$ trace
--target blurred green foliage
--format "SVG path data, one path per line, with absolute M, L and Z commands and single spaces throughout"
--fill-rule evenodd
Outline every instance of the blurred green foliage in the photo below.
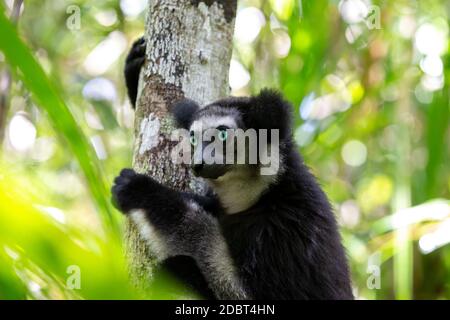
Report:
M 295 113 L 295 137 L 303 156 L 323 186 L 333 204 L 351 264 L 355 294 L 362 299 L 420 298 L 439 299 L 450 298 L 450 218 L 449 119 L 450 103 L 449 4 L 443 0 L 416 1 L 316 0 L 240 0 L 236 26 L 234 51 L 229 83 L 235 95 L 252 94 L 264 86 L 278 87 L 293 104 Z M 6 16 L 11 14 L 14 1 L 0 1 L 0 118 L 5 114 L 6 120 L 0 129 L 6 135 L 2 144 L 0 168 L 0 299 L 170 298 L 168 288 L 178 287 L 169 277 L 155 281 L 153 296 L 142 296 L 128 285 L 121 244 L 121 217 L 109 204 L 108 184 L 122 167 L 130 167 L 132 155 L 132 111 L 127 100 L 122 74 L 124 57 L 131 42 L 143 33 L 145 0 L 103 1 L 95 5 L 87 1 L 26 1 L 20 14 L 16 32 Z M 81 274 L 80 289 L 70 287 L 71 266 L 78 267 Z

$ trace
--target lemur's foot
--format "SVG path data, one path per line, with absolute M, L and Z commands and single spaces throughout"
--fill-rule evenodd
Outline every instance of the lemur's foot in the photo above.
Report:
M 141 37 L 133 43 L 132 47 L 126 59 L 125 64 L 125 78 L 129 96 L 134 108 L 136 101 L 139 76 L 140 71 L 145 61 L 146 43 L 144 37 Z
M 142 174 L 137 174 L 133 169 L 123 169 L 118 177 L 115 178 L 113 187 L 112 188 L 112 200 L 114 205 L 125 214 L 129 213 L 130 210 L 135 209 L 140 209 L 145 207 L 145 203 L 154 192 L 158 189 L 159 185 L 154 179 Z
M 145 57 L 146 46 L 146 42 L 144 37 L 141 37 L 134 42 L 130 51 L 126 59 L 126 64 L 128 65 L 131 63 L 136 63 L 141 66 L 144 61 Z

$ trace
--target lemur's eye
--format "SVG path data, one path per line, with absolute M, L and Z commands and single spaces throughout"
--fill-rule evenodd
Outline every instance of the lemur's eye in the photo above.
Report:
M 219 131 L 219 136 L 218 134 L 219 140 L 224 141 L 226 141 L 228 137 L 228 132 L 224 129 L 223 129 Z
M 197 137 L 196 139 L 194 131 L 190 131 L 190 138 L 189 140 L 191 145 L 196 146 L 197 144 Z
M 196 137 L 192 135 L 189 140 L 191 145 L 196 146 L 197 144 L 197 139 Z

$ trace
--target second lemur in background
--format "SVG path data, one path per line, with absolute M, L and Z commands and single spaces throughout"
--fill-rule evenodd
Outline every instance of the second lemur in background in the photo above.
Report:
M 228 129 L 275 129 L 279 130 L 279 158 L 278 169 L 272 176 L 261 175 L 261 164 L 193 164 L 192 169 L 196 175 L 203 178 L 211 190 L 208 196 L 176 191 L 157 182 L 149 176 L 138 174 L 130 169 L 124 169 L 116 179 L 112 190 L 115 203 L 122 212 L 130 217 L 139 229 L 142 236 L 161 261 L 170 261 L 197 290 L 209 298 L 226 299 L 353 299 L 348 265 L 334 216 L 326 196 L 302 160 L 292 139 L 291 118 L 291 106 L 275 91 L 263 90 L 257 96 L 240 98 L 229 97 L 201 107 L 194 101 L 184 100 L 172 106 L 171 111 L 178 126 L 187 129 L 192 136 L 201 135 L 204 130 L 215 129 L 226 150 L 231 142 L 225 133 Z M 135 104 L 140 67 L 144 60 L 145 43 L 141 39 L 133 47 L 127 59 L 125 77 L 131 101 Z M 193 149 L 206 147 L 208 143 L 194 144 Z

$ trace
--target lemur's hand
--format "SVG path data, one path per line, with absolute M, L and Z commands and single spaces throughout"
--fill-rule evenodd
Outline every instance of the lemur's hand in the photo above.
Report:
M 133 169 L 123 169 L 118 177 L 115 178 L 112 190 L 113 204 L 126 215 L 131 209 L 139 209 L 143 208 L 151 195 L 161 187 L 158 182 L 148 176 L 141 174 L 137 174 Z
M 141 68 L 145 61 L 145 57 L 146 45 L 145 39 L 142 37 L 133 43 L 132 47 L 126 59 L 124 72 L 125 74 L 125 79 L 129 97 L 131 101 L 133 107 L 135 107 L 137 95 L 139 76 Z

